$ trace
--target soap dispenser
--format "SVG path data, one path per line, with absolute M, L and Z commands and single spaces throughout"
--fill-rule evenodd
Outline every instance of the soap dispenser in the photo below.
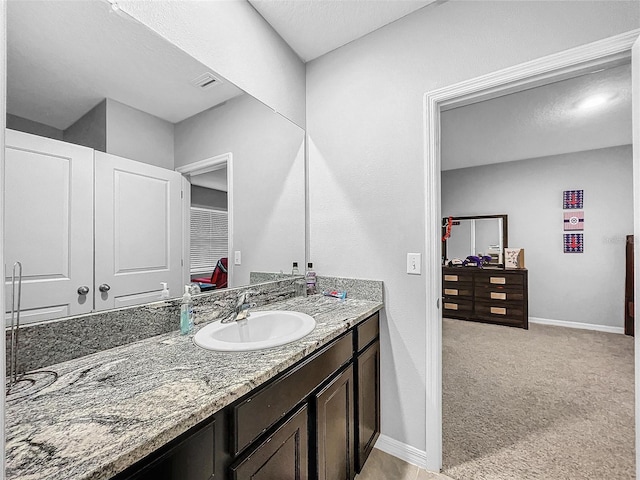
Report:
M 161 284 L 163 288 L 161 292 L 160 298 L 164 300 L 170 298 L 170 293 L 168 287 L 168 283 L 166 282 L 161 282 Z
M 184 295 L 182 297 L 180 315 L 180 326 L 181 334 L 185 335 L 190 333 L 193 328 L 193 304 L 190 292 L 190 285 L 185 285 Z

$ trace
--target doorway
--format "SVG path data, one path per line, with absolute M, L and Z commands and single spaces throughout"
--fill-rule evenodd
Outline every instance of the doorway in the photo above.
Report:
M 184 189 L 183 208 L 185 221 L 183 242 L 185 247 L 183 258 L 187 259 L 183 270 L 186 284 L 197 281 L 203 291 L 221 288 L 211 280 L 216 269 L 220 271 L 216 275 L 219 280 L 223 278 L 225 288 L 233 286 L 233 261 L 229 261 L 233 243 L 233 156 L 230 152 L 176 168 L 184 177 Z M 208 276 L 209 282 L 205 281 Z
M 433 265 L 427 281 L 426 310 L 427 314 L 426 331 L 426 381 L 427 387 L 426 438 L 427 468 L 438 471 L 442 466 L 442 320 L 440 307 L 441 289 L 441 246 L 439 241 L 442 218 L 440 172 L 441 168 L 440 113 L 443 107 L 460 106 L 512 92 L 573 76 L 631 58 L 631 48 L 638 37 L 638 31 L 633 31 L 579 47 L 457 84 L 426 93 L 424 97 L 425 127 L 425 234 L 425 250 L 428 264 Z M 634 163 L 634 176 L 637 176 L 637 167 Z

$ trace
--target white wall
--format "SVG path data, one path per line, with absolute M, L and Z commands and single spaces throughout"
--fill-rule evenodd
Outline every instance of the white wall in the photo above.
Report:
M 111 154 L 173 170 L 174 166 L 174 125 L 164 120 L 111 99 L 107 99 L 106 118 L 106 152 Z
M 636 2 L 527 2 L 457 1 L 431 5 L 307 64 L 307 125 L 309 140 L 309 187 L 310 257 L 319 274 L 382 279 L 385 283 L 385 305 L 381 325 L 382 367 L 382 433 L 421 451 L 426 449 L 426 405 L 425 364 L 426 281 L 430 270 L 440 265 L 426 265 L 423 276 L 406 275 L 406 252 L 421 252 L 424 244 L 423 94 L 424 92 L 639 27 L 640 11 Z
M 106 152 L 106 146 L 107 140 L 106 136 L 107 114 L 107 99 L 103 100 L 64 130 L 62 140 L 66 142 L 84 146 L 100 151 Z
M 0 2 L 0 45 L 0 132 L 5 132 L 6 123 L 6 89 L 7 85 L 6 76 L 6 12 L 7 2 Z M 0 195 L 0 265 L 4 266 L 4 204 L 3 195 Z M 4 185 L 5 134 L 0 134 L 0 185 Z M 0 431 L 5 432 L 4 426 L 5 410 L 5 391 L 3 387 L 0 397 Z M 0 372 L 4 372 L 3 378 L 6 378 L 5 351 L 5 342 L 0 342 Z M 5 455 L 0 455 L 0 478 L 5 479 Z M 0 312 L 5 312 L 5 301 L 4 294 L 0 294 Z M 5 435 L 0 436 L 0 452 L 5 452 Z
M 160 1 L 145 2 L 134 0 L 121 0 L 117 3 L 125 11 L 237 86 L 260 100 L 304 128 L 305 116 L 305 68 L 303 63 L 284 41 L 246 0 L 209 1 Z
M 243 95 L 230 100 L 225 104 L 208 110 L 175 125 L 175 155 L 176 167 L 230 152 L 233 156 L 233 177 L 232 181 L 233 197 L 232 213 L 233 217 L 233 240 L 231 251 L 242 251 L 242 266 L 233 266 L 233 285 L 248 284 L 250 271 L 288 272 L 294 260 L 303 265 L 305 254 L 304 146 L 304 131 L 249 95 Z
M 442 216 L 508 214 L 508 246 L 525 248 L 525 261 L 529 277 L 529 313 L 530 317 L 624 328 L 625 236 L 633 233 L 632 147 L 624 146 L 442 172 Z M 563 233 L 582 233 L 563 231 L 562 191 L 583 188 L 585 197 L 584 215 L 585 219 L 585 250 L 583 254 L 563 254 Z

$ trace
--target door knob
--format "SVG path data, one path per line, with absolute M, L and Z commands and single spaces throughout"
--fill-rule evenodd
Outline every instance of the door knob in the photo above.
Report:
M 90 290 L 88 286 L 80 286 L 79 288 L 78 286 L 77 293 L 80 295 L 86 295 L 88 294 Z
M 101 292 L 106 292 L 110 290 L 110 286 L 107 284 L 103 284 L 99 286 L 100 293 Z

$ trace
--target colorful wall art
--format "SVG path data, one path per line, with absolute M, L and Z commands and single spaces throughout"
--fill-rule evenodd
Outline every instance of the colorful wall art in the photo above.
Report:
M 582 209 L 583 207 L 584 199 L 583 190 L 568 190 L 563 192 L 563 209 Z
M 580 231 L 584 230 L 584 211 L 573 211 L 571 212 L 564 212 L 564 230 L 567 231 L 576 230 Z
M 584 237 L 582 233 L 573 233 L 571 234 L 564 234 L 564 253 L 584 253 Z

